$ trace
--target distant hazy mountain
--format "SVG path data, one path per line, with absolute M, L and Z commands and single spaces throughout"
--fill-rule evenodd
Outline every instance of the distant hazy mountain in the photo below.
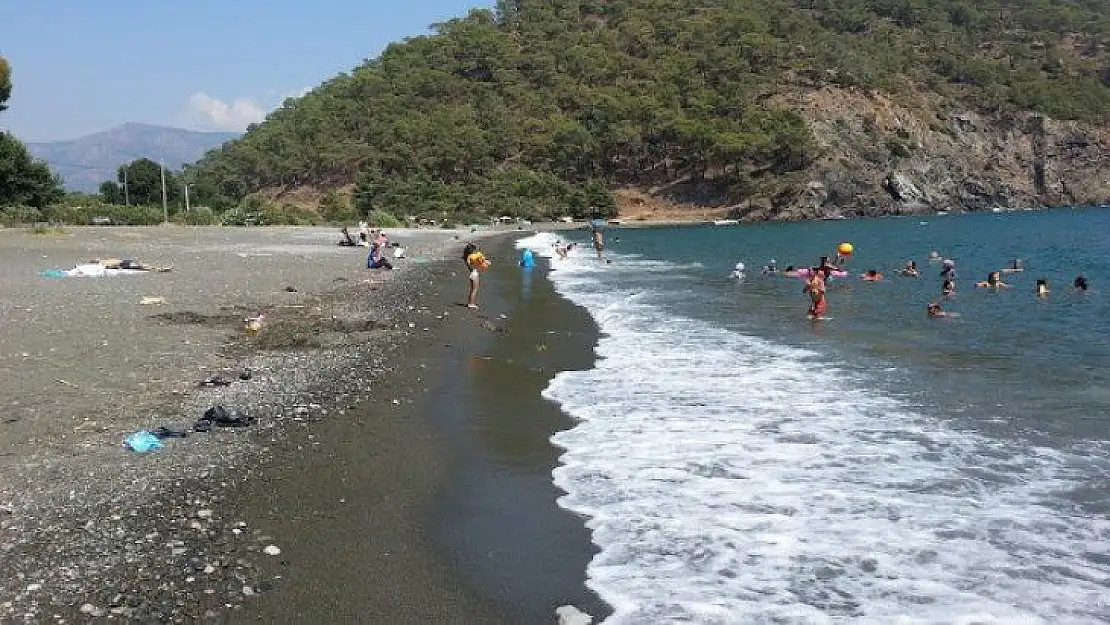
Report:
M 127 123 L 118 127 L 73 140 L 27 144 L 30 151 L 37 158 L 47 161 L 63 178 L 67 189 L 73 191 L 96 191 L 101 181 L 114 180 L 119 165 L 144 157 L 157 161 L 163 159 L 167 168 L 178 169 L 184 164 L 196 161 L 207 151 L 231 139 L 238 137 L 239 133 L 201 132 L 137 123 Z

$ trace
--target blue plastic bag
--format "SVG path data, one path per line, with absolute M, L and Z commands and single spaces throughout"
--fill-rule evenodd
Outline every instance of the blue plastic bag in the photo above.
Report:
M 133 451 L 140 453 L 144 453 L 160 449 L 163 445 L 158 437 L 148 431 L 139 431 L 127 437 L 124 442 L 127 447 Z
M 62 278 L 67 277 L 68 274 L 64 270 L 52 269 L 41 272 L 40 276 L 47 278 Z

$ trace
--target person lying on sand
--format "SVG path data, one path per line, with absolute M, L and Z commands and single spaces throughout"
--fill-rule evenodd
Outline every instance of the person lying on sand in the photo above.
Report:
M 135 260 L 129 259 L 120 259 L 110 258 L 108 259 L 93 259 L 92 264 L 100 264 L 106 269 L 117 269 L 137 271 L 168 272 L 172 270 L 172 267 L 158 267 L 141 263 Z

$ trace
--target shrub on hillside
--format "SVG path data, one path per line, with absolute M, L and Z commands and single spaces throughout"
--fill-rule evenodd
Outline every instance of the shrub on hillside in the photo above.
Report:
M 192 207 L 187 211 L 182 211 L 173 216 L 173 221 L 176 223 L 194 226 L 206 226 L 220 224 L 220 217 L 210 208 L 203 205 L 198 207 Z
M 379 210 L 372 210 L 367 214 L 366 219 L 367 223 L 372 226 L 382 228 L 397 228 L 402 226 L 401 221 L 393 215 L 387 212 Z

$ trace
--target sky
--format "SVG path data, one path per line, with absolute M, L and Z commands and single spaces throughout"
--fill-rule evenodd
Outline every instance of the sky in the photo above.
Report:
M 429 25 L 465 15 L 471 8 L 493 6 L 493 0 L 412 0 L 405 2 L 382 0 L 109 0 L 15 0 L 6 3 L 0 18 L 0 53 L 12 66 L 13 89 L 8 111 L 0 115 L 0 126 L 27 142 L 73 139 L 131 121 L 202 130 L 239 131 L 260 120 L 288 96 L 294 96 L 377 55 L 391 42 L 427 33 Z

